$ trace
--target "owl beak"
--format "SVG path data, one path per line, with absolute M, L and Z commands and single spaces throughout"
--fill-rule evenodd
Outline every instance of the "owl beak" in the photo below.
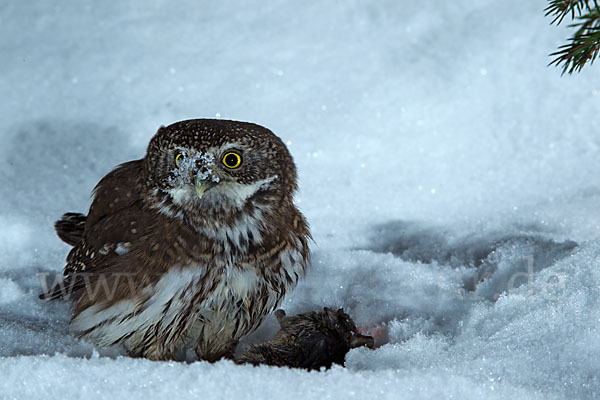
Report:
M 217 183 L 209 179 L 202 179 L 200 175 L 200 174 L 196 176 L 195 183 L 195 189 L 197 194 L 199 198 L 202 198 L 205 192 L 217 185 Z

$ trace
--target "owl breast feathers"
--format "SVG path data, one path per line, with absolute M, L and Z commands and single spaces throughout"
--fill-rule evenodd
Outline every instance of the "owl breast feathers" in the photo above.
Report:
M 88 216 L 68 212 L 56 225 L 58 235 L 73 247 L 68 256 L 63 287 L 71 287 L 74 300 L 71 327 L 77 334 L 101 346 L 121 344 L 132 355 L 157 360 L 174 359 L 186 349 L 194 349 L 198 358 L 212 361 L 231 354 L 240 338 L 258 327 L 266 315 L 275 309 L 285 295 L 305 273 L 309 260 L 309 230 L 304 218 L 293 203 L 293 195 L 297 187 L 295 165 L 283 142 L 268 129 L 254 124 L 233 121 L 199 119 L 179 122 L 159 129 L 150 142 L 145 158 L 121 164 L 97 184 Z M 55 291 L 45 294 L 49 298 L 65 295 Z

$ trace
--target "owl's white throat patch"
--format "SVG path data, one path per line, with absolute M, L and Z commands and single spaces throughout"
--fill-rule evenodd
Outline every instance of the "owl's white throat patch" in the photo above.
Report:
M 194 201 L 197 195 L 194 189 L 188 185 L 184 185 L 186 186 L 177 187 L 169 189 L 166 191 L 170 196 L 174 204 L 181 206 L 185 204 L 189 204 L 189 203 Z
M 235 207 L 240 208 L 245 204 L 247 200 L 261 190 L 269 186 L 270 184 L 279 177 L 276 175 L 248 184 L 242 184 L 235 182 L 222 182 L 213 189 L 206 193 L 207 200 L 221 201 L 225 200 L 231 202 Z
M 242 184 L 230 181 L 222 181 L 212 189 L 206 192 L 203 197 L 204 202 L 222 205 L 229 205 L 230 207 L 241 208 L 246 202 L 251 197 L 259 191 L 265 188 L 279 176 L 275 175 L 249 184 Z M 171 198 L 173 203 L 179 206 L 188 205 L 200 200 L 197 195 L 193 186 L 189 184 L 188 184 L 164 190 Z M 172 210 L 165 206 L 159 208 L 165 215 L 174 216 Z

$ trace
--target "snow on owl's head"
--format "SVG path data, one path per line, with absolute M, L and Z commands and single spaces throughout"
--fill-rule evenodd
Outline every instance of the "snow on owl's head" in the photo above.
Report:
M 296 186 L 296 170 L 291 155 L 281 140 L 268 129 L 251 123 L 222 120 L 198 119 L 179 122 L 159 129 L 150 142 L 144 162 L 145 184 L 152 200 L 152 206 L 167 215 L 185 218 L 189 221 L 201 223 L 212 218 L 226 219 L 231 215 L 248 212 L 253 208 L 275 209 L 283 202 L 291 202 Z

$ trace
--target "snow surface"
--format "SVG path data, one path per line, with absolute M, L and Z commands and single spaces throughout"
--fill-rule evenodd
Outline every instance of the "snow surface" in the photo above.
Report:
M 544 0 L 364 1 L 164 1 L 29 0 L 0 3 L 0 93 L 0 168 L 0 398 L 238 398 L 407 398 L 513 399 L 592 398 L 600 396 L 600 212 L 599 66 L 586 67 L 580 75 L 560 77 L 560 69 L 546 67 L 549 54 L 569 35 L 567 30 L 549 26 Z M 53 221 L 66 211 L 86 212 L 93 185 L 116 164 L 143 156 L 148 140 L 160 125 L 196 117 L 216 117 L 257 122 L 272 129 L 286 141 L 298 165 L 301 189 L 296 200 L 310 222 L 315 239 L 313 267 L 308 277 L 284 303 L 287 314 L 341 305 L 364 329 L 377 334 L 379 349 L 355 349 L 347 355 L 347 367 L 316 373 L 267 367 L 236 366 L 230 362 L 182 364 L 119 357 L 68 336 L 68 304 L 38 301 L 39 274 L 60 273 L 68 248 L 53 234 Z M 266 339 L 277 327 L 272 317 L 252 340 Z

